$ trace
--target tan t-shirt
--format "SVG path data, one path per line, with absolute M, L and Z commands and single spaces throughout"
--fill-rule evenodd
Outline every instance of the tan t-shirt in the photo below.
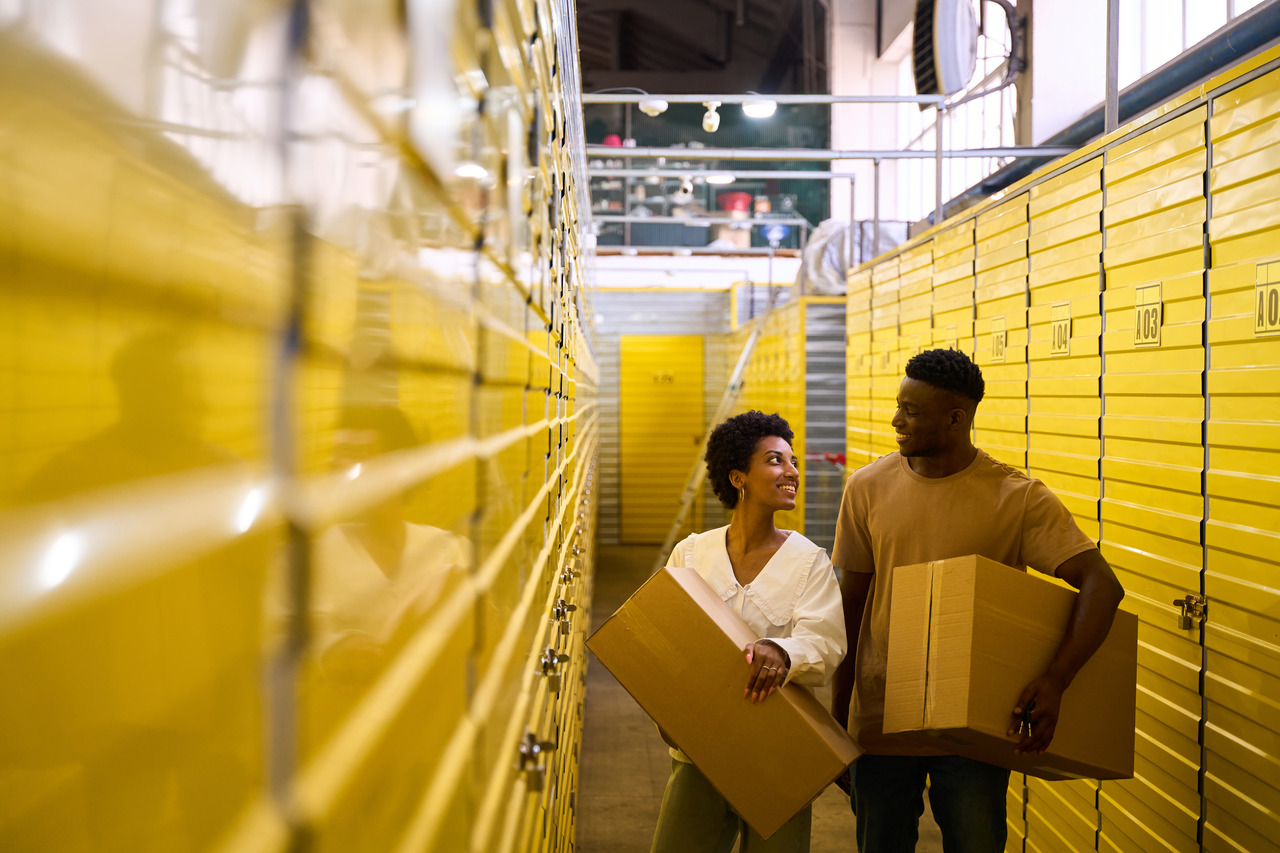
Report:
M 915 473 L 897 451 L 856 470 L 846 484 L 837 525 L 832 561 L 839 570 L 874 573 L 856 646 L 856 674 L 848 730 L 868 752 L 884 754 L 929 754 L 929 750 L 880 740 L 884 700 L 892 572 L 894 567 L 975 554 L 1018 568 L 1030 567 L 1051 575 L 1065 560 L 1097 546 L 1078 527 L 1068 510 L 1044 484 L 980 451 L 967 469 L 945 478 L 927 478 Z

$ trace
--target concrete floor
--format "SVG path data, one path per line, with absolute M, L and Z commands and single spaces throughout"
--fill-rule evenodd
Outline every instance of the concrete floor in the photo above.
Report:
M 603 666 L 589 655 L 586 691 L 584 728 L 577 810 L 577 849 L 582 853 L 648 853 L 670 767 L 668 751 L 649 718 Z M 603 546 L 598 553 L 592 611 L 592 630 L 610 616 L 648 576 L 655 554 L 654 546 Z M 811 853 L 850 853 L 855 849 L 854 822 L 847 796 L 833 785 L 815 801 Z M 942 853 L 941 837 L 928 809 L 921 820 L 918 853 Z

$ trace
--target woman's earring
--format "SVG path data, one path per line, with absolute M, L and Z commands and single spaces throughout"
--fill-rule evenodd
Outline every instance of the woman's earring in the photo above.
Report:
M 740 498 L 740 502 L 745 502 L 745 488 L 740 486 L 739 489 Z

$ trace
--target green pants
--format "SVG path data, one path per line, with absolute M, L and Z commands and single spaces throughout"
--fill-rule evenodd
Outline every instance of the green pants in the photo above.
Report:
M 672 759 L 673 768 L 665 792 L 650 853 L 729 853 L 740 834 L 744 837 L 740 853 L 808 853 L 810 848 L 811 806 L 807 806 L 766 841 L 747 825 L 699 770 L 694 765 Z

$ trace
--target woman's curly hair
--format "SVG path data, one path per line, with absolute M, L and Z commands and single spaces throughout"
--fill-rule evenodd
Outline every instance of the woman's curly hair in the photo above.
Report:
M 905 369 L 906 376 L 944 390 L 958 394 L 977 403 L 984 399 L 985 385 L 980 369 L 965 353 L 952 349 L 930 349 L 918 353 L 907 362 Z
M 715 494 L 726 508 L 733 509 L 739 501 L 739 493 L 730 480 L 730 472 L 734 470 L 747 471 L 760 439 L 772 436 L 781 437 L 791 445 L 795 435 L 784 418 L 777 414 L 767 414 L 753 410 L 730 418 L 715 427 L 709 438 L 705 457 L 709 476 Z

